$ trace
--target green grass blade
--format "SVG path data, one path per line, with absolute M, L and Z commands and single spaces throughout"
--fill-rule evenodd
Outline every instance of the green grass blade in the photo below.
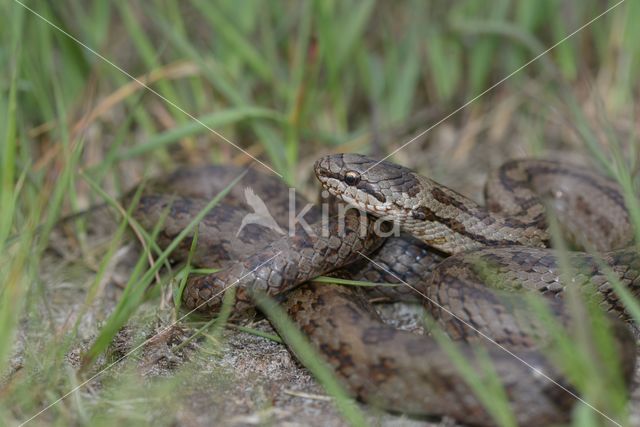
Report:
M 223 190 L 212 199 L 194 218 L 185 229 L 181 231 L 155 261 L 155 264 L 144 273 L 134 274 L 142 269 L 140 261 L 125 290 L 125 294 L 130 294 L 130 299 L 123 296 L 120 300 L 116 309 L 107 321 L 92 346 L 86 353 L 85 358 L 87 364 L 92 361 L 108 347 L 116 333 L 126 322 L 137 308 L 142 301 L 145 291 L 162 265 L 183 239 L 187 237 L 212 208 L 216 206 L 219 201 L 226 196 L 231 189 L 244 177 L 246 172 L 235 179 Z M 147 258 L 141 257 L 141 260 Z
M 145 142 L 134 146 L 123 151 L 115 156 L 116 160 L 130 159 L 143 154 L 157 150 L 168 145 L 176 143 L 185 137 L 208 133 L 208 129 L 197 122 L 191 122 L 176 127 L 159 134 L 151 137 Z M 234 109 L 229 109 L 209 114 L 198 119 L 204 124 L 212 128 L 223 126 L 240 122 L 245 120 L 260 119 L 269 120 L 279 122 L 283 120 L 282 116 L 278 113 L 272 110 L 258 107 L 241 107 Z
M 275 301 L 262 293 L 254 296 L 256 304 L 291 348 L 298 358 L 312 373 L 317 380 L 334 399 L 339 411 L 352 426 L 367 426 L 368 422 L 353 399 L 349 396 L 334 375 L 330 367 L 321 358 L 318 353 Z

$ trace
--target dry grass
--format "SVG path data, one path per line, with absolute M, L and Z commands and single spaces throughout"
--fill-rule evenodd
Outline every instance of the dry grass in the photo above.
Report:
M 355 151 L 384 156 L 615 3 L 594 0 L 521 2 L 497 0 L 490 9 L 478 1 L 442 2 L 245 2 L 240 10 L 234 1 L 192 1 L 112 2 L 67 0 L 62 3 L 34 2 L 27 5 L 165 97 L 276 170 L 286 181 L 313 196 L 316 190 L 309 166 L 320 153 Z M 247 164 L 249 158 L 13 1 L 0 5 L 6 23 L 1 29 L 0 125 L 3 132 L 0 161 L 0 424 L 17 425 L 181 316 L 165 298 L 179 283 L 180 271 L 159 271 L 163 259 L 146 262 L 153 248 L 140 255 L 125 234 L 125 222 L 77 220 L 63 234 L 50 232 L 60 217 L 118 195 L 145 176 L 162 173 L 179 165 L 209 162 Z M 487 171 L 507 158 L 531 155 L 560 157 L 601 167 L 625 183 L 630 207 L 636 198 L 638 112 L 633 108 L 638 91 L 640 2 L 626 2 L 397 154 L 393 158 L 480 200 L 482 182 Z M 258 336 L 227 332 L 220 336 L 195 319 L 181 324 L 189 333 L 173 328 L 33 421 L 32 425 L 160 424 L 203 425 L 220 416 L 232 423 L 325 422 L 363 422 L 357 410 L 338 412 L 331 403 L 287 395 L 290 388 L 324 394 L 279 345 Z M 373 411 L 366 414 L 366 422 L 396 423 L 409 421 Z M 575 425 L 600 422 L 581 407 Z M 623 401 L 621 415 L 630 424 L 640 415 L 626 415 Z M 201 334 L 197 340 L 185 339 L 195 330 Z M 157 282 L 148 292 L 140 291 L 150 282 Z M 264 321 L 256 327 L 271 334 Z

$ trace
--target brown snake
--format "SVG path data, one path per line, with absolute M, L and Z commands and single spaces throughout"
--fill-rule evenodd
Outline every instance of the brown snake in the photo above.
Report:
M 339 199 L 355 205 L 373 215 L 397 221 L 408 234 L 382 239 L 374 229 L 381 224 L 352 210 L 345 214 L 343 223 L 333 218 L 323 236 L 319 208 L 313 206 L 305 217 L 312 229 L 297 228 L 291 237 L 252 223 L 235 236 L 247 211 L 242 189 L 249 185 L 265 203 L 280 226 L 287 228 L 287 187 L 280 181 L 252 170 L 200 223 L 194 265 L 225 267 L 218 273 L 190 278 L 183 295 L 186 307 L 210 314 L 218 311 L 225 287 L 237 283 L 236 308 L 240 311 L 251 306 L 251 294 L 257 290 L 282 297 L 281 304 L 326 360 L 349 391 L 362 400 L 395 411 L 417 414 L 446 415 L 475 426 L 496 424 L 447 354 L 432 338 L 398 330 L 382 323 L 361 288 L 311 283 L 312 278 L 334 272 L 356 279 L 411 284 L 430 299 L 424 304 L 452 338 L 460 341 L 460 351 L 479 372 L 481 364 L 473 348 L 487 343 L 477 339 L 480 331 L 511 350 L 512 355 L 494 345 L 485 346 L 519 424 L 537 426 L 568 420 L 575 398 L 557 385 L 575 390 L 537 345 L 544 334 L 534 322 L 524 329 L 520 315 L 527 308 L 514 290 L 531 289 L 546 295 L 553 312 L 566 324 L 562 299 L 556 298 L 564 293 L 555 252 L 546 248 L 550 239 L 546 224 L 545 203 L 551 204 L 574 243 L 587 243 L 604 252 L 603 261 L 637 297 L 640 286 L 640 261 L 631 245 L 631 227 L 618 185 L 588 170 L 549 161 L 522 160 L 507 163 L 488 179 L 486 209 L 453 191 L 400 166 L 352 154 L 327 156 L 316 163 L 315 171 L 324 188 Z M 182 170 L 153 183 L 144 193 L 133 215 L 148 230 L 163 220 L 158 242 L 165 247 L 222 188 L 241 172 L 234 167 L 208 167 Z M 595 284 L 604 308 L 626 320 L 627 316 L 596 260 L 584 252 L 571 252 L 568 260 L 577 272 L 571 285 Z M 624 377 L 629 380 L 635 364 L 635 342 L 625 325 L 614 321 L 612 329 Z M 406 286 L 390 291 L 386 287 L 376 291 L 390 298 L 417 296 Z M 184 259 L 192 241 L 187 238 L 173 254 L 174 259 Z M 486 286 L 481 264 L 492 268 L 492 286 Z M 531 366 L 545 373 L 558 384 L 531 372 Z M 305 201 L 297 197 L 298 209 Z

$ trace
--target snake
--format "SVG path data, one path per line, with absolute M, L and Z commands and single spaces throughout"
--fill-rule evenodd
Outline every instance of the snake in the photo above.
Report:
M 328 196 L 321 205 L 311 203 L 273 176 L 228 165 L 183 168 L 148 183 L 131 214 L 142 227 L 154 231 L 159 246 L 165 249 L 207 204 L 244 171 L 245 175 L 196 227 L 172 252 L 172 261 L 190 260 L 195 266 L 220 267 L 216 273 L 190 276 L 182 294 L 183 306 L 209 316 L 219 312 L 226 291 L 233 285 L 235 296 L 234 312 L 241 318 L 253 310 L 256 294 L 272 295 L 327 363 L 348 392 L 360 400 L 388 410 L 419 416 L 447 416 L 469 425 L 491 426 L 497 423 L 485 400 L 465 377 L 449 352 L 436 337 L 400 330 L 382 322 L 371 300 L 421 300 L 437 327 L 449 335 L 473 372 L 482 372 L 489 361 L 519 426 L 546 425 L 568 421 L 580 392 L 544 350 L 550 341 L 545 326 L 535 319 L 522 294 L 540 294 L 559 323 L 572 327 L 564 296 L 570 288 L 583 289 L 609 316 L 613 352 L 628 388 L 635 367 L 636 343 L 628 325 L 630 317 L 610 283 L 611 272 L 636 298 L 640 293 L 640 262 L 633 244 L 633 227 L 618 183 L 589 169 L 549 160 L 525 159 L 509 161 L 487 177 L 484 206 L 406 167 L 356 154 L 332 154 L 317 160 L 313 171 Z M 598 253 L 575 250 L 566 253 L 566 263 L 574 272 L 569 283 L 563 279 L 559 252 L 551 248 L 550 218 L 556 218 L 572 248 L 587 247 Z M 245 221 L 256 205 L 248 202 L 247 187 L 265 203 L 278 228 L 261 221 Z M 372 288 L 313 282 L 320 275 L 379 283 L 396 283 L 400 286 Z M 337 206 L 342 208 L 338 215 L 328 215 Z M 300 217 L 291 220 L 291 209 Z

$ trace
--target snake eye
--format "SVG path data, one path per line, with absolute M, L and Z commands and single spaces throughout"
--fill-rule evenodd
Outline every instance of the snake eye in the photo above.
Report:
M 345 175 L 344 180 L 346 184 L 350 186 L 354 186 L 358 184 L 360 180 L 360 174 L 354 171 L 347 171 Z

